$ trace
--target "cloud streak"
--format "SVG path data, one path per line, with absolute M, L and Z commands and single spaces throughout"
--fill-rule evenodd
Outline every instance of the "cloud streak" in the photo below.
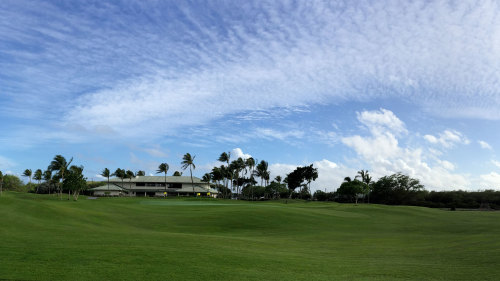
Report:
M 0 77 L 7 112 L 30 112 L 32 118 L 49 113 L 40 109 L 55 103 L 57 110 L 49 115 L 54 118 L 62 113 L 69 124 L 78 123 L 92 130 L 99 126 L 108 126 L 132 138 L 132 131 L 150 130 L 162 135 L 186 126 L 209 122 L 237 112 L 319 104 L 336 104 L 348 101 L 363 101 L 385 98 L 406 99 L 432 114 L 456 117 L 499 119 L 500 72 L 496 63 L 500 58 L 500 31 L 493 27 L 500 26 L 500 6 L 495 2 L 470 3 L 463 1 L 452 5 L 442 2 L 430 3 L 422 1 L 385 3 L 375 2 L 360 3 L 349 1 L 295 3 L 275 2 L 208 4 L 195 7 L 185 3 L 115 3 L 66 6 L 53 3 L 38 3 L 32 8 L 16 1 L 2 4 L 0 31 L 3 36 L 0 50 L 11 58 L 0 60 L 0 68 L 9 70 Z M 7 46 L 18 45 L 16 52 Z M 21 106 L 21 101 L 29 100 L 28 105 Z

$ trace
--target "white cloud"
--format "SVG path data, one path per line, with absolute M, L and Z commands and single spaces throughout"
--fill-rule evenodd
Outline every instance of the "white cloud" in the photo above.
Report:
M 243 152 L 241 148 L 235 148 L 231 150 L 231 158 L 232 160 L 240 158 L 240 157 L 245 160 L 251 157 L 253 157 L 249 154 L 243 153 Z
M 452 4 L 441 2 L 372 2 L 359 5 L 352 1 L 340 4 L 327 2 L 301 3 L 245 3 L 227 2 L 223 5 L 202 4 L 202 9 L 178 2 L 180 17 L 173 17 L 161 3 L 143 2 L 129 10 L 142 13 L 122 13 L 127 4 L 110 4 L 98 10 L 90 5 L 80 5 L 77 14 L 48 3 L 39 3 L 28 6 L 21 4 L 0 4 L 1 17 L 0 33 L 5 41 L 37 46 L 36 51 L 1 48 L 13 59 L 0 65 L 12 79 L 0 81 L 8 90 L 3 112 L 29 116 L 35 120 L 41 116 L 49 116 L 55 120 L 63 113 L 68 123 L 80 123 L 90 131 L 106 126 L 106 132 L 119 132 L 130 137 L 141 136 L 141 132 L 160 135 L 189 126 L 203 124 L 233 113 L 352 101 L 366 101 L 382 98 L 402 99 L 436 115 L 500 119 L 499 107 L 500 75 L 495 62 L 500 61 L 500 32 L 491 26 L 500 26 L 500 7 L 494 2 L 471 3 L 466 1 Z M 366 118 L 375 125 L 392 126 L 392 130 L 403 130 L 393 119 Z M 151 25 L 141 19 L 143 13 L 150 14 Z M 41 18 L 32 10 L 43 10 L 48 17 Z M 106 26 L 94 20 L 106 18 Z
M 416 178 L 420 179 L 425 186 L 429 189 L 443 189 L 470 188 L 470 181 L 466 176 L 452 173 L 455 168 L 454 164 L 448 161 L 437 158 L 436 154 L 426 155 L 424 150 L 420 148 L 404 148 L 400 146 L 398 139 L 392 131 L 398 132 L 399 131 L 388 127 L 384 129 L 380 126 L 375 130 L 371 130 L 371 136 L 362 137 L 358 135 L 342 138 L 343 143 L 354 150 L 364 162 L 370 166 L 374 176 L 379 177 L 398 172 L 402 172 Z M 455 138 L 450 135 L 445 133 L 443 138 L 447 141 L 462 141 L 463 137 L 457 133 L 452 135 L 461 137 Z M 401 128 L 403 124 L 396 126 Z M 429 159 L 435 159 L 430 163 Z
M 492 150 L 492 148 L 490 144 L 484 141 L 480 140 L 478 142 L 481 147 L 481 148 L 489 150 Z
M 392 111 L 384 109 L 380 109 L 379 111 L 364 111 L 360 113 L 358 111 L 357 116 L 358 120 L 368 128 L 374 133 L 381 133 L 387 131 L 393 132 L 394 134 L 406 133 L 407 131 L 404 124 L 400 119 L 396 117 Z
M 492 164 L 499 168 L 500 168 L 500 161 L 492 160 L 491 159 Z
M 495 172 L 492 172 L 488 174 L 484 174 L 480 176 L 481 181 L 480 184 L 480 188 L 489 189 L 500 189 L 500 174 L 499 174 Z
M 442 133 L 440 133 L 438 137 L 431 135 L 424 135 L 424 139 L 430 143 L 439 145 L 445 148 L 452 148 L 454 147 L 458 144 L 469 144 L 470 142 L 463 134 L 455 130 L 446 130 Z

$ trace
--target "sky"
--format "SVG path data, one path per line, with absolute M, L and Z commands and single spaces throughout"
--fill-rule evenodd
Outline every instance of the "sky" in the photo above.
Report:
M 334 192 L 346 176 L 354 177 L 360 169 L 368 170 L 374 180 L 398 171 L 420 180 L 428 190 L 471 190 L 500 189 L 500 71 L 500 3 L 496 1 L 121 1 L 44 1 L 2 0 L 0 7 L 0 171 L 20 176 L 25 169 L 46 169 L 53 157 L 60 154 L 82 166 L 89 180 L 103 180 L 99 175 L 103 169 L 122 168 L 154 174 L 160 163 L 169 163 L 171 173 L 181 169 L 182 156 L 188 152 L 196 156 L 194 175 L 199 177 L 221 163 L 216 160 L 222 152 L 230 151 L 232 158 L 251 157 L 269 162 L 271 177 L 284 176 L 296 167 L 313 164 L 320 175 L 311 188 Z

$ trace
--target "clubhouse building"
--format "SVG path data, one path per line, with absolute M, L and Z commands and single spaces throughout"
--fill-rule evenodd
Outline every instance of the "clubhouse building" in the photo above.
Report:
M 111 178 L 108 185 L 107 181 L 101 186 L 92 189 L 94 196 L 126 196 L 149 197 L 178 196 L 204 196 L 217 197 L 218 191 L 211 188 L 209 183 L 201 181 L 198 177 L 193 177 L 193 184 L 190 176 L 167 176 L 165 185 L 165 176 L 138 176 L 131 179 L 124 179 L 123 181 L 119 178 Z

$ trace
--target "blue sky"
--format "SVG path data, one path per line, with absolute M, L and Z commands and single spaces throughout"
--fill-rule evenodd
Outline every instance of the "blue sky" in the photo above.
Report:
M 247 156 L 269 161 L 272 177 L 290 172 L 294 167 L 313 163 L 319 170 L 319 178 L 312 188 L 335 190 L 345 176 L 354 176 L 359 169 L 368 169 L 375 178 L 395 172 L 403 172 L 419 179 L 431 190 L 500 188 L 500 131 L 500 3 L 493 1 L 410 1 L 221 1 L 0 1 L 0 171 L 20 175 L 25 168 L 45 169 L 54 155 L 61 154 L 84 166 L 87 178 L 97 180 L 102 168 L 154 171 L 160 162 L 168 162 L 171 171 L 180 170 L 181 156 L 187 152 L 196 155 L 197 177 L 219 164 L 216 160 L 222 151 L 232 151 L 233 156 Z

